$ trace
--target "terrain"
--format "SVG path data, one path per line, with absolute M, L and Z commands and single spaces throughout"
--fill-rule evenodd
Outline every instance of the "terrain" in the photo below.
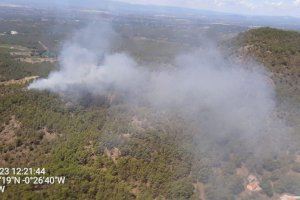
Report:
M 8 11 L 1 14 L 0 29 L 0 105 L 0 163 L 1 167 L 45 167 L 49 176 L 66 176 L 66 184 L 44 185 L 9 185 L 6 192 L 0 195 L 2 199 L 194 199 L 210 200 L 231 199 L 278 199 L 285 194 L 294 195 L 300 194 L 300 154 L 299 143 L 300 95 L 299 97 L 300 32 L 267 28 L 251 29 L 242 26 L 199 23 L 192 20 L 185 21 L 155 17 L 96 15 L 99 20 L 110 21 L 121 36 L 120 41 L 114 46 L 113 51 L 124 51 L 133 57 L 139 64 L 147 66 L 174 67 L 172 61 L 180 53 L 197 49 L 201 46 L 206 36 L 218 41 L 219 47 L 229 53 L 228 57 L 241 63 L 256 62 L 264 66 L 270 75 L 270 84 L 274 84 L 279 116 L 287 121 L 292 133 L 282 136 L 289 139 L 275 153 L 262 155 L 258 159 L 253 150 L 244 147 L 243 141 L 235 135 L 217 137 L 200 132 L 181 116 L 156 113 L 145 105 L 129 105 L 123 101 L 114 100 L 113 96 L 101 100 L 86 96 L 74 103 L 53 92 L 26 89 L 30 82 L 40 77 L 47 77 L 49 73 L 59 68 L 57 61 L 62 42 L 74 31 L 86 24 L 87 14 L 82 14 L 57 20 L 50 17 L 46 18 L 36 13 L 28 16 L 18 13 Z M 272 141 L 272 133 L 266 138 L 266 141 Z M 10 31 L 18 31 L 17 35 L 11 34 Z

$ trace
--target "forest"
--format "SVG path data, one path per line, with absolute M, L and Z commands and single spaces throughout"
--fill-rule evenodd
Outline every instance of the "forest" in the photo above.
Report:
M 2 199 L 154 199 L 176 199 L 229 200 L 277 199 L 284 194 L 300 194 L 300 151 L 299 147 L 300 137 L 299 81 L 300 75 L 299 67 L 300 61 L 300 33 L 268 28 L 260 28 L 243 32 L 229 41 L 222 43 L 222 49 L 231 49 L 230 57 L 241 56 L 245 60 L 249 57 L 266 66 L 276 87 L 277 103 L 279 108 L 278 115 L 287 118 L 290 126 L 293 130 L 286 146 L 275 153 L 263 155 L 258 159 L 254 151 L 244 148 L 242 139 L 237 135 L 229 135 L 217 138 L 213 135 L 207 135 L 198 130 L 187 120 L 181 116 L 165 114 L 161 112 L 154 113 L 147 105 L 129 105 L 122 100 L 111 103 L 106 96 L 100 102 L 87 95 L 77 102 L 72 102 L 58 94 L 48 91 L 30 90 L 26 89 L 32 80 L 20 83 L 2 84 L 10 80 L 19 80 L 29 76 L 47 77 L 50 72 L 57 69 L 58 62 L 25 63 L 12 56 L 10 47 L 16 45 L 24 46 L 32 50 L 38 48 L 39 36 L 31 38 L 29 43 L 22 42 L 24 38 L 12 41 L 8 38 L 0 38 L 0 161 L 1 167 L 45 167 L 48 176 L 66 176 L 66 184 L 42 185 L 9 185 L 6 192 L 0 195 Z M 142 52 L 134 49 L 129 51 L 143 63 L 156 53 Z M 165 51 L 170 46 L 155 46 L 161 44 L 154 40 L 151 48 Z M 260 190 L 250 190 L 246 188 L 254 182 Z M 170 58 L 158 58 L 159 62 L 164 62 Z M 175 43 L 174 52 L 181 46 Z M 186 44 L 184 50 L 193 48 Z M 272 140 L 271 132 L 267 139 Z M 254 175 L 254 181 L 248 178 Z M 53 51 L 60 49 L 53 46 Z M 132 40 L 125 40 L 125 44 Z

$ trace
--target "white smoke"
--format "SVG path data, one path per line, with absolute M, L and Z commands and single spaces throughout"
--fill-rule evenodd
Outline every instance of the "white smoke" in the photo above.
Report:
M 93 52 L 75 45 L 74 45 L 67 48 L 62 55 L 61 64 L 62 68 L 58 71 L 51 73 L 48 78 L 37 80 L 28 87 L 31 89 L 44 89 L 60 93 L 78 90 L 87 91 L 93 94 L 105 94 L 110 87 L 114 86 L 121 90 L 127 90 L 135 85 L 137 85 L 139 81 L 137 80 L 139 76 L 138 70 L 136 69 L 136 65 L 133 60 L 124 54 L 113 54 L 105 56 L 101 65 L 97 65 L 97 57 Z
M 145 102 L 152 107 L 156 109 L 180 113 L 187 118 L 196 119 L 202 129 L 209 133 L 222 134 L 237 132 L 246 137 L 258 137 L 270 131 L 270 126 L 274 132 L 280 126 L 274 118 L 275 104 L 273 87 L 270 83 L 266 72 L 259 65 L 247 66 L 240 66 L 227 61 L 212 45 L 208 45 L 194 53 L 178 56 L 174 69 L 163 69 L 152 71 L 140 66 L 130 57 L 123 53 L 111 53 L 110 40 L 117 35 L 106 26 L 99 31 L 85 29 L 76 34 L 72 40 L 65 45 L 60 58 L 60 69 L 50 74 L 48 78 L 36 80 L 30 85 L 29 89 L 47 90 L 60 93 L 78 93 L 82 91 L 97 95 L 104 95 L 111 90 L 120 93 L 126 93 L 128 102 L 134 99 Z

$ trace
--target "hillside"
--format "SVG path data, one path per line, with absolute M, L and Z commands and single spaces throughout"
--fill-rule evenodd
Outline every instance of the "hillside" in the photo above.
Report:
M 282 89 L 278 90 L 282 96 L 291 96 L 295 97 L 298 102 L 300 101 L 300 84 L 299 80 L 300 76 L 300 33 L 293 31 L 286 31 L 277 29 L 267 28 L 261 28 L 259 29 L 254 29 L 239 35 L 236 39 L 235 43 L 239 48 L 238 52 L 245 56 L 251 56 L 266 66 L 271 73 L 272 71 L 272 77 L 275 83 L 279 87 L 283 87 Z
M 179 199 L 226 200 L 239 199 L 243 200 L 254 199 L 277 199 L 286 192 L 293 195 L 300 194 L 300 151 L 299 146 L 300 136 L 297 128 L 293 133 L 293 143 L 288 143 L 273 154 L 260 155 L 258 160 L 254 148 L 246 148 L 242 137 L 237 133 L 216 137 L 219 133 L 210 135 L 198 129 L 197 121 L 191 123 L 183 117 L 152 110 L 145 105 L 131 105 L 123 101 L 111 102 L 108 97 L 101 103 L 87 95 L 75 103 L 62 98 L 58 95 L 47 91 L 28 90 L 27 87 L 32 78 L 38 76 L 46 76 L 56 67 L 50 62 L 26 63 L 10 55 L 12 44 L 0 44 L 0 77 L 3 82 L 0 86 L 0 140 L 0 164 L 4 167 L 46 167 L 47 175 L 67 177 L 64 185 L 9 185 L 6 192 L 2 194 L 1 199 L 140 199 Z M 235 38 L 233 49 L 244 59 L 250 56 L 265 65 L 272 74 L 281 105 L 299 106 L 300 50 L 300 33 L 266 28 L 247 31 Z M 296 124 L 299 109 L 289 110 L 282 108 L 292 119 L 291 124 Z M 266 139 L 272 144 L 272 132 L 260 141 L 264 145 Z M 154 46 L 160 50 L 166 46 Z M 163 45 L 156 41 L 154 45 Z
M 240 58 L 245 61 L 252 61 L 254 60 L 264 65 L 268 71 L 275 85 L 276 93 L 279 106 L 283 109 L 283 115 L 288 117 L 290 123 L 294 126 L 299 126 L 300 122 L 300 32 L 288 31 L 270 28 L 260 28 L 256 29 L 250 30 L 239 35 L 238 37 L 231 41 L 231 51 Z

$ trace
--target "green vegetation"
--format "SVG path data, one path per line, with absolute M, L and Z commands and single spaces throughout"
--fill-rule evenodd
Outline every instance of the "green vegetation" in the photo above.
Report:
M 278 155 L 260 155 L 261 160 L 250 150 L 245 147 L 243 140 L 234 134 L 224 136 L 217 139 L 198 130 L 179 116 L 165 115 L 158 111 L 154 114 L 147 106 L 140 105 L 135 107 L 128 105 L 121 101 L 110 105 L 105 101 L 97 102 L 84 98 L 76 103 L 67 100 L 53 93 L 27 90 L 25 85 L 9 84 L 11 85 L 0 85 L 0 162 L 2 167 L 45 167 L 49 176 L 66 176 L 66 183 L 62 185 L 9 185 L 6 192 L 1 194 L 1 199 L 195 199 L 202 197 L 208 200 L 234 199 L 238 196 L 243 199 L 262 199 L 285 193 L 299 193 L 300 167 L 295 158 L 298 149 L 291 145 L 279 151 Z M 299 45 L 300 37 L 298 33 L 265 28 L 249 31 L 239 36 L 236 43 L 242 47 L 253 46 L 253 55 L 273 72 L 277 90 L 280 98 L 287 94 L 293 98 L 299 98 L 295 84 L 299 79 L 299 70 L 298 59 L 300 54 Z M 31 64 L 22 62 L 11 56 L 9 48 L 13 45 L 21 45 L 26 48 L 37 49 L 39 39 L 54 44 L 51 49 L 57 49 L 57 41 L 67 33 L 60 33 L 45 40 L 41 35 L 50 35 L 46 30 L 40 31 L 30 29 L 33 22 L 29 21 L 27 25 L 22 26 L 18 25 L 17 31 L 26 33 L 23 38 L 21 34 L 14 39 L 7 35 L 0 39 L 0 81 L 23 78 L 27 76 L 45 76 L 56 67 L 48 63 Z M 138 60 L 143 62 L 157 58 L 156 62 L 166 62 L 176 54 L 191 47 L 184 38 L 178 39 L 184 30 L 180 30 L 170 37 L 168 43 L 161 42 L 161 38 L 156 38 L 158 31 L 170 35 L 162 26 L 151 29 L 137 26 L 140 34 L 147 36 L 151 40 L 142 40 L 134 36 L 136 31 L 125 28 L 118 24 L 120 30 L 127 38 L 117 48 L 131 52 Z M 262 191 L 251 194 L 244 194 L 249 173 L 258 177 Z M 5 21 L 0 30 L 15 29 L 16 25 Z M 44 27 L 51 22 L 39 22 L 38 27 Z M 287 85 L 293 88 L 293 92 L 285 90 Z M 299 136 L 295 134 L 295 142 L 299 142 Z M 289 81 L 282 86 L 278 83 Z M 28 38 L 31 34 L 36 37 Z
M 27 76 L 31 76 L 35 75 L 40 76 L 46 76 L 49 72 L 55 68 L 52 63 L 38 63 L 34 64 L 26 63 L 18 61 L 11 56 L 10 54 L 9 45 L 4 46 L 6 47 L 0 46 L 0 82 L 5 81 L 7 81 L 13 79 L 19 79 L 23 78 Z
M 283 98 L 287 96 L 292 97 L 295 102 L 300 102 L 300 92 L 299 88 L 300 67 L 299 69 L 300 61 L 300 33 L 295 31 L 286 31 L 277 29 L 267 28 L 260 28 L 258 29 L 254 29 L 239 35 L 239 37 L 233 43 L 239 47 L 242 47 L 243 53 L 253 56 L 257 60 L 265 65 L 273 74 L 272 78 L 277 87 L 277 92 L 279 97 Z

